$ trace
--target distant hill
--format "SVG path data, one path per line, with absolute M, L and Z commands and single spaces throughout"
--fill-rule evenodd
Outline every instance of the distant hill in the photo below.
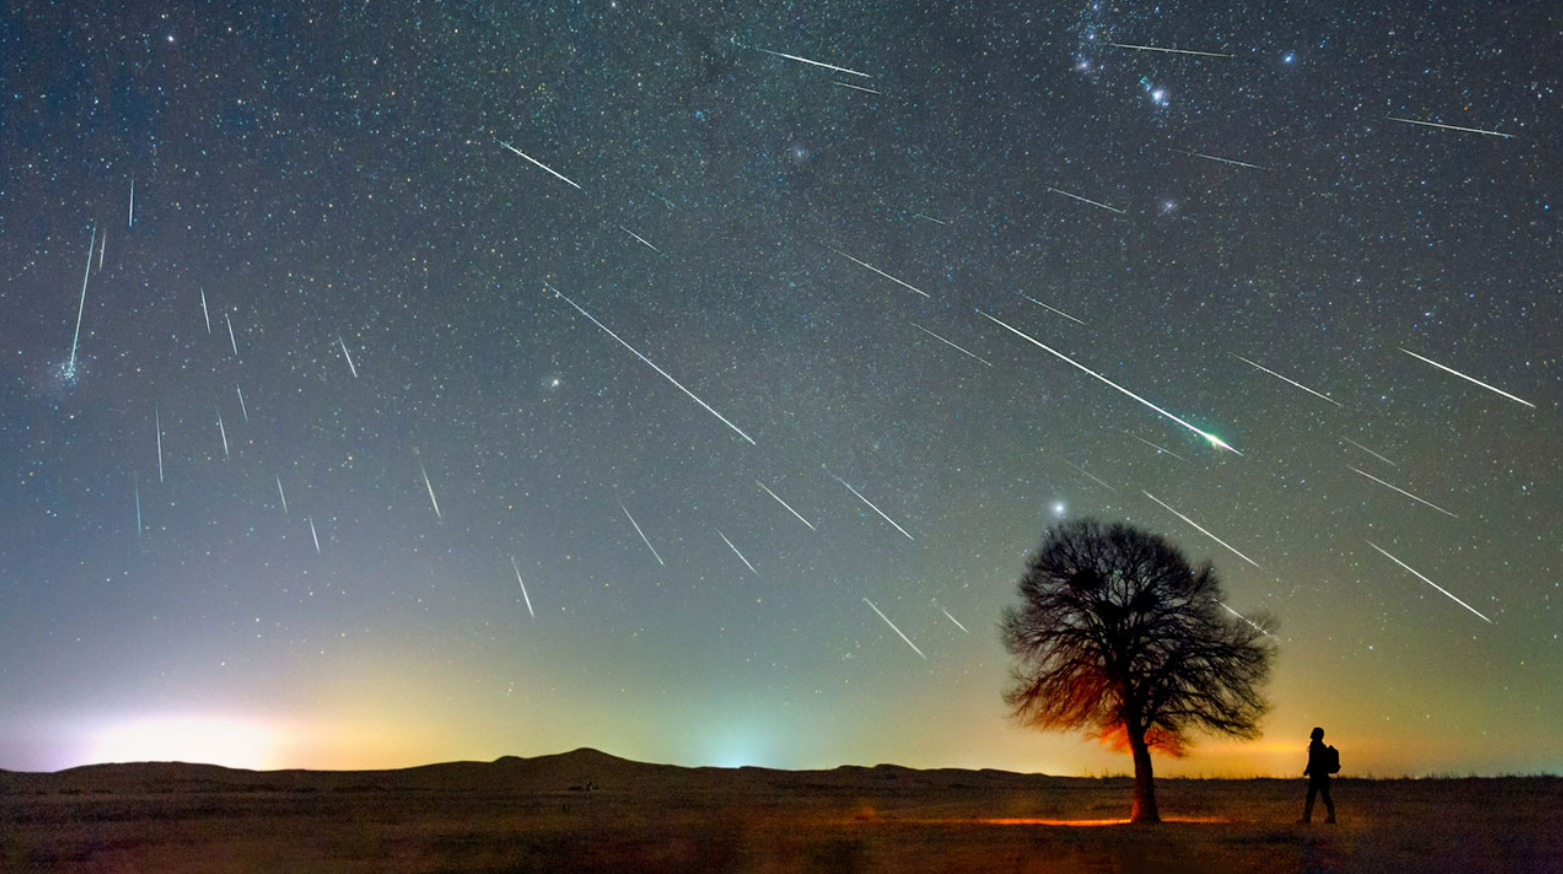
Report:
M 828 770 L 793 771 L 752 767 L 730 768 L 676 766 L 632 761 L 585 747 L 566 753 L 533 757 L 504 756 L 492 762 L 451 762 L 391 770 L 337 771 L 287 770 L 259 771 L 177 762 L 158 762 L 88 765 L 50 773 L 0 771 L 0 794 L 148 794 L 218 792 L 464 791 L 538 793 L 582 791 L 588 781 L 599 791 L 628 791 L 655 786 L 660 790 L 699 793 L 767 793 L 779 791 L 859 790 L 864 789 L 914 791 L 956 788 L 1019 788 L 1042 781 L 1069 782 L 1083 778 L 1058 778 L 1001 771 L 950 769 L 919 770 L 893 765 L 843 766 Z

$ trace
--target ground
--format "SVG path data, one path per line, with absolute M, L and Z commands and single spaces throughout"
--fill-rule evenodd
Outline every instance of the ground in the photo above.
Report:
M 1130 781 L 1054 778 L 985 771 L 916 771 L 888 767 L 809 772 L 639 767 L 623 772 L 552 756 L 557 767 L 548 774 L 519 775 L 532 760 L 509 760 L 514 774 L 493 772 L 505 763 L 464 763 L 464 772 L 364 772 L 323 776 L 323 772 L 225 772 L 248 780 L 43 780 L 61 775 L 1 775 L 0 810 L 0 871 L 11 872 L 532 872 L 590 871 L 745 872 L 1281 872 L 1304 871 L 1563 872 L 1563 781 L 1556 778 L 1392 781 L 1341 780 L 1334 786 L 1340 824 L 1298 825 L 1304 780 L 1158 780 L 1159 802 L 1169 822 L 1151 826 L 1110 822 L 1127 814 Z M 582 779 L 564 777 L 574 764 Z

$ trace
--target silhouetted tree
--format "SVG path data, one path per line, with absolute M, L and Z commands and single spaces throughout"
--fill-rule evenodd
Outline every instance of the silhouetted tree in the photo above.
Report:
M 1259 690 L 1266 679 L 1274 649 L 1267 632 L 1274 622 L 1265 614 L 1244 619 L 1226 612 L 1215 570 L 1208 562 L 1194 569 L 1179 550 L 1162 537 L 1128 525 L 1084 520 L 1064 523 L 1047 530 L 1018 585 L 1022 604 L 1004 610 L 1001 628 L 1004 645 L 1015 658 L 1011 686 L 1003 695 L 1017 721 L 1041 729 L 1084 729 L 1132 755 L 1135 775 L 1132 821 L 1158 822 L 1150 749 L 1181 756 L 1193 730 L 1256 738 L 1259 720 L 1268 707 Z

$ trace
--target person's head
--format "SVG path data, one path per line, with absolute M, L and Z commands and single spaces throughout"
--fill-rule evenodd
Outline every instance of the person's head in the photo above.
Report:
M 1310 736 L 1312 740 L 1321 740 L 1324 736 L 1324 731 L 1321 726 L 1313 728 Z

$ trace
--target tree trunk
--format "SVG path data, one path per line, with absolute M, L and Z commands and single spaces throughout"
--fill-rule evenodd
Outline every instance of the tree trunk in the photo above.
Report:
M 1131 730 L 1127 733 L 1135 770 L 1133 802 L 1131 821 L 1137 823 L 1155 823 L 1160 821 L 1155 798 L 1151 757 L 1143 733 Z

